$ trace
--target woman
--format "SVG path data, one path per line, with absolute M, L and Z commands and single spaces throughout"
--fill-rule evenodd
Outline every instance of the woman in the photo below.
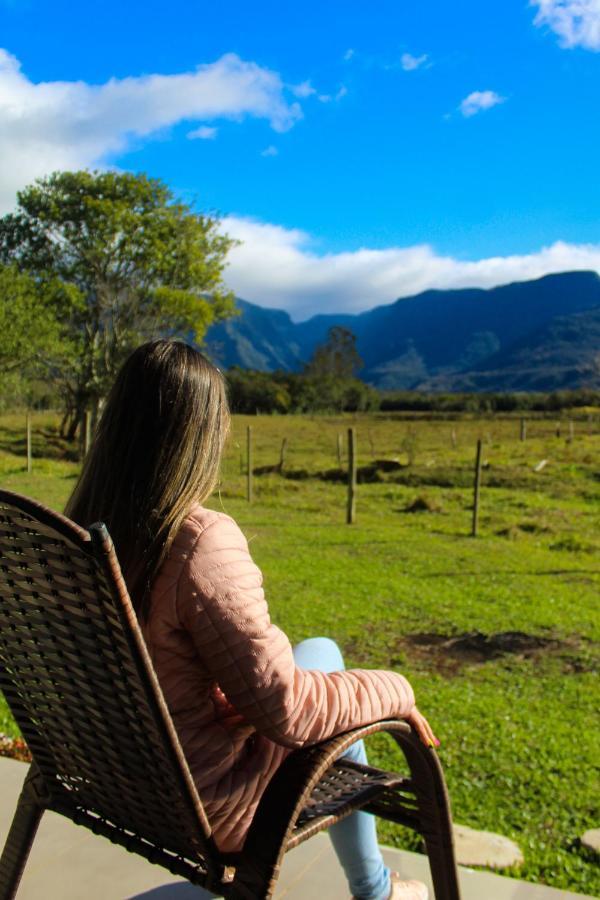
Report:
M 229 423 L 225 383 L 219 371 L 199 353 L 185 343 L 161 340 L 140 346 L 124 364 L 111 391 L 83 470 L 65 512 L 83 525 L 102 519 L 111 533 L 161 686 L 218 845 L 224 851 L 240 850 L 258 802 L 275 771 L 290 751 L 385 717 L 401 717 L 410 721 L 426 744 L 436 742 L 430 727 L 415 707 L 412 688 L 400 674 L 381 671 L 344 671 L 338 648 L 324 637 L 305 641 L 293 651 L 286 636 L 271 622 L 262 589 L 262 575 L 250 557 L 244 536 L 232 518 L 201 506 L 214 489 Z M 368 900 L 421 900 L 428 895 L 424 884 L 401 881 L 385 867 L 377 843 L 374 817 L 357 812 L 329 830 L 354 896 Z M 366 762 L 363 744 L 355 744 L 348 755 Z

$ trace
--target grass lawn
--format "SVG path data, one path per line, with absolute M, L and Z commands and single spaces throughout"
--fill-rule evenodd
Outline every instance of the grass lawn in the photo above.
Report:
M 296 641 L 320 633 L 336 638 L 344 650 L 348 666 L 397 668 L 413 681 L 418 701 L 442 741 L 441 753 L 457 822 L 502 833 L 516 840 L 526 856 L 518 877 L 594 895 L 600 893 L 599 867 L 580 847 L 577 839 L 587 828 L 600 827 L 598 800 L 600 749 L 598 669 L 600 633 L 599 585 L 600 431 L 597 413 L 576 419 L 572 441 L 567 421 L 528 419 L 527 441 L 519 441 L 519 418 L 437 420 L 424 417 L 377 416 L 349 418 L 236 417 L 224 467 L 222 488 L 210 503 L 236 517 L 248 537 L 252 553 L 262 569 L 273 619 Z M 29 476 L 24 470 L 24 416 L 4 416 L 0 422 L 0 483 L 61 509 L 73 485 L 78 465 L 64 458 L 68 449 L 55 437 L 53 417 L 40 414 L 34 418 L 34 468 Z M 345 525 L 345 485 L 334 480 L 338 466 L 337 438 L 352 423 L 358 430 L 359 465 L 370 467 L 358 489 L 356 525 Z M 477 436 L 482 438 L 484 463 L 479 538 L 470 537 L 473 463 Z M 254 477 L 254 503 L 245 502 L 245 426 L 253 426 L 254 466 L 264 472 Z M 378 764 L 396 766 L 397 754 L 383 737 L 371 742 L 371 758 Z M 381 826 L 382 838 L 387 843 L 415 847 L 413 835 L 393 826 Z M 14 723 L 0 701 L 0 731 L 16 733 Z M 276 468 L 283 438 L 288 439 L 283 474 L 267 470 Z M 387 471 L 373 462 L 396 459 L 400 465 Z

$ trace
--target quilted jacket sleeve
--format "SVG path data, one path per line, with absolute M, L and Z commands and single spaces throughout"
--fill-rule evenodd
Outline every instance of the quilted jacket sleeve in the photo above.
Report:
M 320 741 L 344 731 L 387 717 L 405 717 L 414 707 L 414 695 L 411 686 L 403 676 L 394 672 L 358 669 L 328 674 L 300 669 L 295 664 L 290 643 L 286 635 L 271 622 L 262 587 L 262 575 L 250 556 L 246 540 L 236 523 L 226 515 L 215 513 L 215 517 L 200 531 L 180 577 L 177 590 L 177 612 L 181 624 L 191 635 L 201 664 L 222 689 L 230 703 L 262 734 L 277 743 L 292 748 Z

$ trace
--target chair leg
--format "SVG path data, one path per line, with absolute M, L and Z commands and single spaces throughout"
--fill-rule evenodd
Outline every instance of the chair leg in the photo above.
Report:
M 429 807 L 421 813 L 423 835 L 429 861 L 436 900 L 460 900 L 460 891 L 454 849 L 451 819 L 448 814 L 448 809 L 436 804 L 433 808 L 429 806 L 429 801 L 424 801 L 423 806 Z
M 424 839 L 430 866 L 434 890 L 435 900 L 460 900 L 460 889 L 454 849 L 454 841 L 449 798 L 441 765 L 435 752 L 424 747 L 414 735 L 406 736 L 393 732 L 393 736 L 402 749 L 408 762 L 419 809 L 420 831 Z
M 280 867 L 279 863 L 255 858 L 251 861 L 247 860 L 243 865 L 237 868 L 236 874 L 233 882 L 224 894 L 227 900 L 271 900 L 277 883 Z
M 44 802 L 45 792 L 42 777 L 36 766 L 32 763 L 25 780 L 11 826 L 0 860 L 0 900 L 13 900 L 16 894 L 41 818 L 46 807 Z

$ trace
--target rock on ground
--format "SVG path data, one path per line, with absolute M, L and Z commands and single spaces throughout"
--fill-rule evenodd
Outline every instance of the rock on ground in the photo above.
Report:
M 592 851 L 600 854 L 600 828 L 587 830 L 581 837 L 581 842 L 583 846 Z
M 465 826 L 454 824 L 454 833 L 457 862 L 462 865 L 479 866 L 485 866 L 491 868 L 499 868 L 522 865 L 524 858 L 518 845 L 504 836 L 489 832 L 476 830 Z

